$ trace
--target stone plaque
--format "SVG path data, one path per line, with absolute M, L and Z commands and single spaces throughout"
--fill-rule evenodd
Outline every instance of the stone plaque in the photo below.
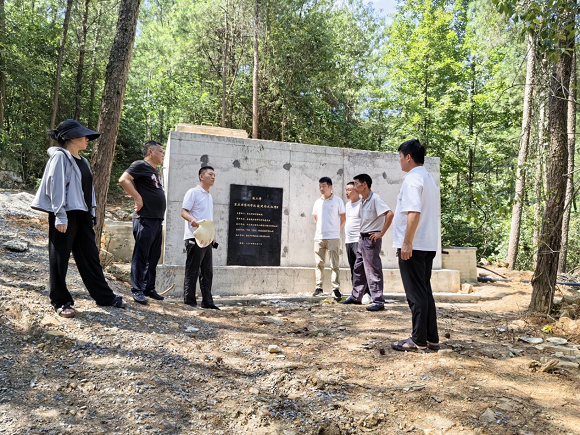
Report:
M 277 188 L 230 184 L 229 224 L 227 258 L 227 265 L 258 266 L 280 266 L 281 242 L 282 207 L 283 189 Z

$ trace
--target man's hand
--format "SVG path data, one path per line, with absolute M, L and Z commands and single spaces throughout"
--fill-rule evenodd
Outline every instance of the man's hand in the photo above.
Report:
M 139 212 L 141 208 L 142 210 L 143 204 L 143 202 L 142 197 L 139 196 L 135 201 L 134 208 L 136 212 Z
M 56 224 L 55 226 L 58 232 L 65 233 L 67 230 L 68 224 Z
M 402 260 L 408 260 L 412 257 L 412 253 L 413 247 L 411 243 L 406 243 L 405 241 L 402 245 L 400 254 Z
M 192 228 L 197 228 L 199 227 L 199 223 L 195 220 L 193 220 L 191 221 L 190 222 Z
M 375 242 L 383 237 L 385 235 L 382 233 L 378 232 L 376 233 L 371 233 L 369 237 L 370 240 L 374 242 Z

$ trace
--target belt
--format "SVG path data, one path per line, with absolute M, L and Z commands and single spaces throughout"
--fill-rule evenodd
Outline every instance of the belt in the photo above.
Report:
M 375 234 L 375 232 L 370 232 L 372 233 L 360 233 L 360 237 L 363 238 L 368 238 L 373 234 Z

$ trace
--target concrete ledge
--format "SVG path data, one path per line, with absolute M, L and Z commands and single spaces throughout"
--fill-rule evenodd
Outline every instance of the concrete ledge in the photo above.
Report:
M 315 273 L 314 268 L 300 267 L 255 267 L 233 266 L 216 266 L 214 270 L 212 291 L 213 295 L 231 296 L 275 294 L 292 295 L 309 294 L 315 289 Z M 172 296 L 183 295 L 184 266 L 159 265 L 157 271 L 156 288 L 161 291 L 174 284 L 176 288 L 171 292 Z M 433 270 L 431 284 L 434 293 L 456 293 L 460 288 L 460 272 L 456 270 L 439 269 Z M 398 269 L 384 269 L 385 293 L 394 293 L 405 294 Z M 351 290 L 350 275 L 350 270 L 345 268 L 340 270 L 341 291 L 348 294 Z M 331 289 L 330 280 L 330 270 L 326 269 L 324 279 L 324 288 L 328 293 Z
M 278 294 L 262 294 L 260 295 L 230 296 L 216 297 L 215 302 L 220 306 L 251 306 L 266 303 L 266 305 L 280 305 L 298 303 L 320 303 L 327 299 L 333 300 L 329 294 L 322 297 L 313 297 L 307 294 L 289 296 Z M 437 303 L 468 303 L 491 299 L 491 297 L 481 294 L 439 293 L 435 292 L 433 297 Z M 402 304 L 407 305 L 406 296 L 402 293 L 384 293 L 386 305 Z M 173 299 L 177 296 L 173 294 Z M 174 293 L 172 291 L 168 296 Z

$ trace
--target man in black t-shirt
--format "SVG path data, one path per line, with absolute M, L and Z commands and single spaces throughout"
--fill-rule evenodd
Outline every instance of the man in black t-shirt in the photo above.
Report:
M 158 300 L 165 299 L 157 293 L 155 289 L 156 267 L 161 255 L 162 227 L 166 206 L 166 200 L 160 177 L 155 167 L 163 163 L 164 152 L 160 143 L 153 141 L 148 141 L 143 148 L 144 159 L 133 162 L 120 178 L 119 182 L 126 193 L 130 195 L 135 201 L 133 220 L 133 233 L 135 241 L 131 267 L 131 282 L 133 298 L 136 302 L 146 305 L 148 302 L 145 296 Z

